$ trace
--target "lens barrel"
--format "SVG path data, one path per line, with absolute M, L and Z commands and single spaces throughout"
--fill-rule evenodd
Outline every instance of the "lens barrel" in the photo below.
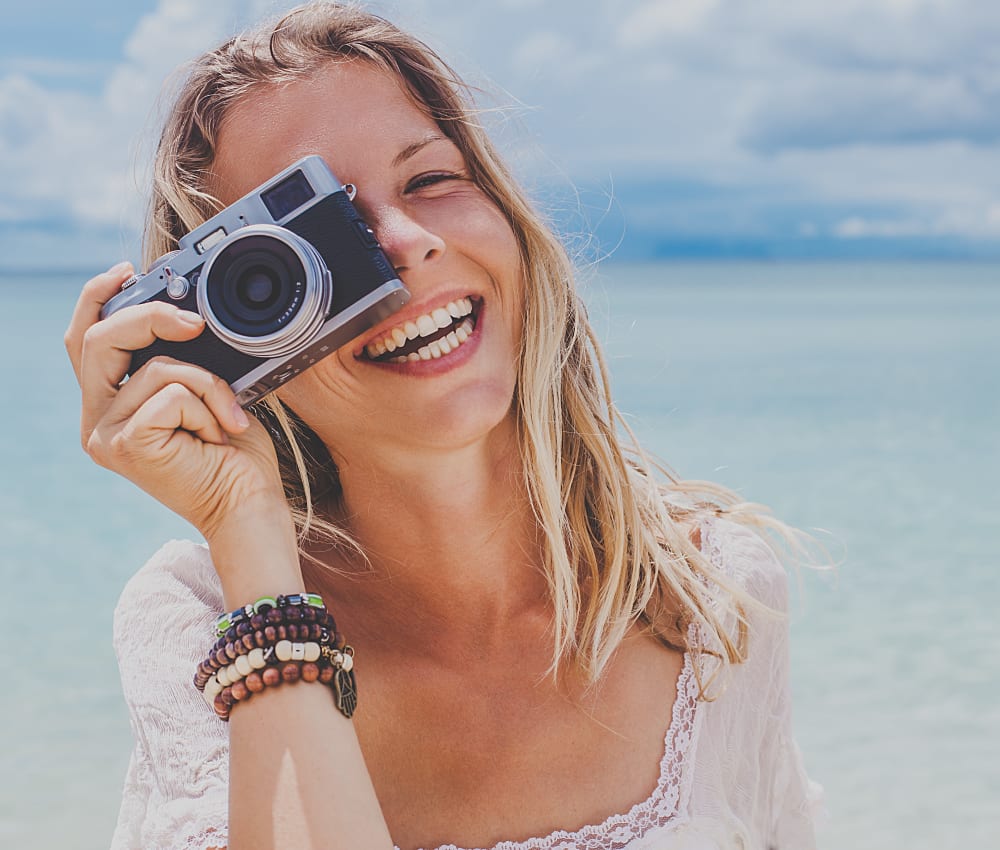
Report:
M 329 314 L 333 293 L 331 276 L 322 258 L 311 244 L 291 231 L 274 225 L 258 224 L 242 228 L 224 239 L 214 250 L 205 265 L 197 287 L 197 301 L 199 310 L 214 333 L 232 347 L 248 355 L 264 358 L 284 356 L 296 353 L 317 333 Z

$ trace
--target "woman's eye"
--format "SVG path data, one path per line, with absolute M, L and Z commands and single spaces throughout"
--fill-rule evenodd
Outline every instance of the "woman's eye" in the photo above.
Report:
M 462 179 L 462 175 L 450 172 L 435 172 L 433 173 L 423 174 L 413 179 L 407 184 L 406 191 L 415 191 L 444 182 L 451 180 L 457 180 Z

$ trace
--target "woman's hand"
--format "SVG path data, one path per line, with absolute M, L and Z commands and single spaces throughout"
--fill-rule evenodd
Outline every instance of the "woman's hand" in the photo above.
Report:
M 192 340 L 205 330 L 202 317 L 160 301 L 125 308 L 100 322 L 100 310 L 133 272 L 129 263 L 123 263 L 91 279 L 83 288 L 64 340 L 82 391 L 81 439 L 84 448 L 95 462 L 128 478 L 199 529 L 209 542 L 242 517 L 289 516 L 272 444 L 263 427 L 244 413 L 227 383 L 201 367 L 164 357 L 153 358 L 123 383 L 133 351 L 151 345 L 156 338 L 173 341 Z

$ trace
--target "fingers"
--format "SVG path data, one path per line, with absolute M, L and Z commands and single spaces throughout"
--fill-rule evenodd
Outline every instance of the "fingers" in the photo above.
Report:
M 212 425 L 200 425 L 196 431 L 188 428 L 208 442 L 223 444 L 228 442 L 226 432 L 237 434 L 245 430 L 249 422 L 228 384 L 224 380 L 202 368 L 164 357 L 157 357 L 147 363 L 123 385 L 103 414 L 103 420 L 113 429 L 129 421 L 155 397 L 169 389 L 168 398 L 178 391 L 175 387 L 181 387 L 200 401 L 212 419 Z M 101 409 L 95 409 L 84 413 L 84 443 L 90 438 L 86 428 L 96 426 Z
M 226 444 L 228 440 L 217 419 L 201 398 L 184 385 L 173 382 L 144 401 L 130 418 L 123 423 L 105 420 L 92 433 L 85 447 L 92 458 L 102 465 L 136 480 L 149 475 L 154 466 L 168 464 L 184 449 L 184 444 L 196 438 L 206 443 Z
M 115 403 L 121 410 L 113 410 L 88 434 L 84 434 L 84 446 L 91 457 L 100 464 L 132 478 L 137 477 L 128 471 L 140 464 L 169 462 L 185 441 L 196 438 L 202 442 L 223 446 L 230 444 L 226 429 L 237 434 L 248 427 L 249 421 L 241 409 L 238 417 L 233 407 L 226 408 L 224 400 L 226 393 L 211 385 L 214 376 L 204 373 L 206 380 L 192 380 L 192 375 L 183 373 L 202 371 L 176 363 L 169 363 L 149 377 L 149 383 L 159 388 L 152 394 L 137 391 Z M 185 383 L 168 380 L 173 372 L 179 372 Z M 232 392 L 221 380 L 230 397 Z
M 80 374 L 79 367 L 84 335 L 88 328 L 99 320 L 100 311 L 104 304 L 120 290 L 121 286 L 134 272 L 132 264 L 126 261 L 114 266 L 106 272 L 98 275 L 88 281 L 83 288 L 64 336 L 64 342 L 79 382 Z
M 197 314 L 183 311 L 168 303 L 156 301 L 136 305 L 119 310 L 102 322 L 100 318 L 101 307 L 117 293 L 133 271 L 131 263 L 123 262 L 104 273 L 93 278 L 85 284 L 64 337 L 64 342 L 78 380 L 82 386 L 84 369 L 83 361 L 89 347 L 99 354 L 104 350 L 112 350 L 117 356 L 115 363 L 128 362 L 122 355 L 148 346 L 158 337 L 175 341 L 185 341 L 199 334 L 205 322 Z M 126 372 L 121 371 L 114 383 L 118 383 Z
M 155 448 L 163 448 L 156 445 L 161 440 L 163 445 L 177 436 L 177 430 L 185 431 L 208 443 L 227 444 L 228 440 L 216 417 L 203 398 L 184 385 L 172 382 L 144 402 L 121 430 L 121 439 L 140 446 L 145 445 Z
M 133 351 L 147 347 L 157 339 L 180 341 L 192 339 L 202 332 L 204 323 L 200 316 L 177 308 L 164 302 L 152 302 L 125 308 L 89 327 L 84 334 L 78 374 L 83 394 L 83 421 L 93 423 L 99 420 L 118 393 L 120 383 L 128 371 Z

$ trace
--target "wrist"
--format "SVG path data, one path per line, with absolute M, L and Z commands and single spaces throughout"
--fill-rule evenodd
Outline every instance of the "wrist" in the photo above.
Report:
M 226 608 L 232 609 L 260 597 L 294 593 L 306 590 L 299 562 L 297 537 L 290 510 L 284 500 L 276 503 L 272 500 L 244 505 L 205 534 L 215 568 L 220 578 Z

